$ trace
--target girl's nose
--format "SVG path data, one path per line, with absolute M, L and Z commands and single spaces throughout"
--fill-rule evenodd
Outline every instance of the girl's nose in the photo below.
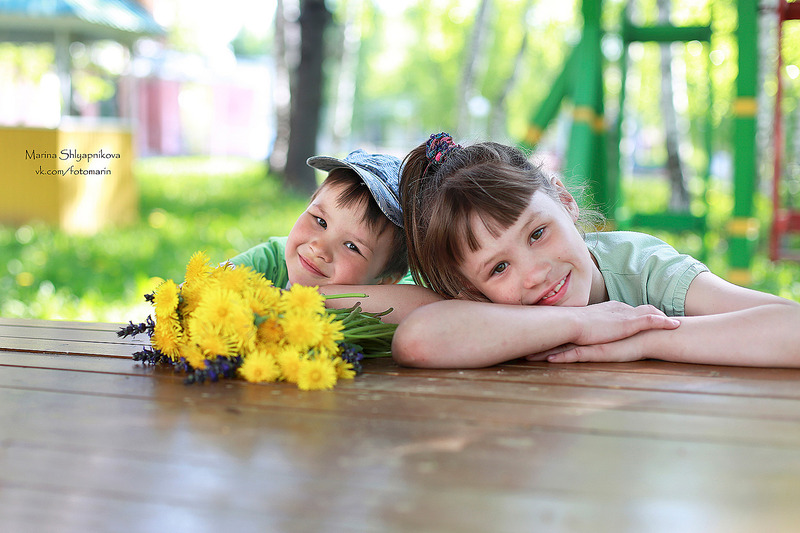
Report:
M 546 262 L 542 261 L 532 260 L 524 274 L 523 283 L 526 289 L 534 288 L 545 281 L 549 271 L 549 267 Z

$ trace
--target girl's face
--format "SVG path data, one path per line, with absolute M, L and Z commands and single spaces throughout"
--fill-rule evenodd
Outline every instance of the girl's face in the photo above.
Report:
M 482 294 L 494 303 L 538 305 L 583 306 L 605 300 L 605 287 L 602 276 L 575 224 L 578 214 L 578 207 L 572 196 L 556 181 L 560 199 L 555 199 L 540 191 L 534 193 L 528 206 L 516 223 L 495 237 L 486 228 L 477 215 L 473 216 L 472 228 L 481 245 L 474 253 L 468 247 L 460 271 Z

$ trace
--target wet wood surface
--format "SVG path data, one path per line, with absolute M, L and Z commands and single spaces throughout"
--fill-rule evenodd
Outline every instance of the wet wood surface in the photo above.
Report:
M 538 532 L 542 531 L 641 532 L 796 532 L 800 524 L 800 371 L 683 365 L 651 361 L 622 364 L 557 365 L 517 362 L 480 370 L 423 370 L 398 367 L 390 359 L 366 360 L 362 376 L 340 382 L 333 391 L 304 392 L 289 384 L 251 384 L 237 380 L 188 386 L 172 370 L 141 366 L 130 357 L 146 340 L 117 339 L 118 325 L 26 320 L 0 319 L 0 511 L 3 532 L 107 531 L 235 532 Z

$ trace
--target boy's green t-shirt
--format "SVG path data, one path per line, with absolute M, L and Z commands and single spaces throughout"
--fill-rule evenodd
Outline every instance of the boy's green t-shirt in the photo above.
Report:
M 690 256 L 680 253 L 667 243 L 648 234 L 624 231 L 588 233 L 585 240 L 601 271 L 610 299 L 623 302 L 633 306 L 649 304 L 654 306 L 670 316 L 683 316 L 685 312 L 685 300 L 690 284 L 698 274 L 709 270 L 702 262 Z
M 288 237 L 272 237 L 265 242 L 255 246 L 229 260 L 236 265 L 247 266 L 261 273 L 277 287 L 286 287 L 289 282 L 285 257 L 285 253 Z M 401 280 L 399 284 L 415 284 L 409 271 Z
M 229 260 L 237 266 L 247 266 L 251 268 L 255 271 L 261 273 L 272 282 L 275 287 L 285 288 L 289 284 L 288 273 L 285 257 L 285 251 L 288 237 L 272 237 L 265 242 L 253 247 Z

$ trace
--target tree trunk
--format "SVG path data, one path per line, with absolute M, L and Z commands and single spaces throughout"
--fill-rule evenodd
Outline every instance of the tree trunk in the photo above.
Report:
M 507 128 L 506 119 L 507 115 L 506 100 L 508 95 L 515 85 L 522 61 L 526 52 L 529 40 L 529 31 L 527 27 L 527 15 L 533 4 L 533 0 L 527 0 L 522 11 L 523 15 L 520 21 L 523 34 L 521 42 L 511 67 L 511 72 L 492 104 L 487 127 L 489 138 L 496 139 L 500 139 L 506 136 Z
M 284 0 L 277 0 L 275 16 L 274 49 L 275 79 L 273 99 L 275 104 L 275 121 L 276 137 L 268 159 L 268 164 L 271 172 L 281 175 L 285 173 L 288 147 L 290 126 L 291 86 L 288 46 L 290 41 L 287 37 L 287 27 L 289 23 L 286 18 Z
M 688 211 L 690 202 L 684 169 L 680 156 L 678 119 L 674 103 L 671 44 L 660 44 L 661 96 L 661 108 L 665 131 L 665 142 L 667 154 L 667 161 L 666 165 L 671 187 L 671 195 L 669 205 L 670 210 L 679 211 Z M 670 0 L 657 0 L 659 21 L 663 23 L 669 22 L 669 16 Z
M 316 153 L 316 143 L 321 111 L 323 84 L 324 34 L 331 17 L 324 0 L 302 0 L 299 20 L 300 24 L 301 44 L 300 61 L 297 70 L 296 84 L 292 90 L 289 141 L 285 173 L 285 182 L 292 188 L 299 191 L 310 193 L 317 187 L 314 170 L 306 164 L 306 159 Z
M 361 43 L 361 12 L 364 8 L 362 1 L 351 1 L 344 4 L 345 19 L 340 30 L 339 54 L 338 61 L 339 66 L 337 78 L 331 96 L 331 132 L 333 153 L 339 153 L 348 143 L 351 134 L 359 64 L 359 58 Z
M 491 0 L 481 0 L 476 14 L 469 45 L 467 49 L 461 83 L 458 89 L 458 97 L 456 130 L 460 136 L 468 133 L 470 124 L 469 102 L 476 92 L 474 86 L 476 73 L 482 53 L 483 45 L 489 24 L 489 17 Z

